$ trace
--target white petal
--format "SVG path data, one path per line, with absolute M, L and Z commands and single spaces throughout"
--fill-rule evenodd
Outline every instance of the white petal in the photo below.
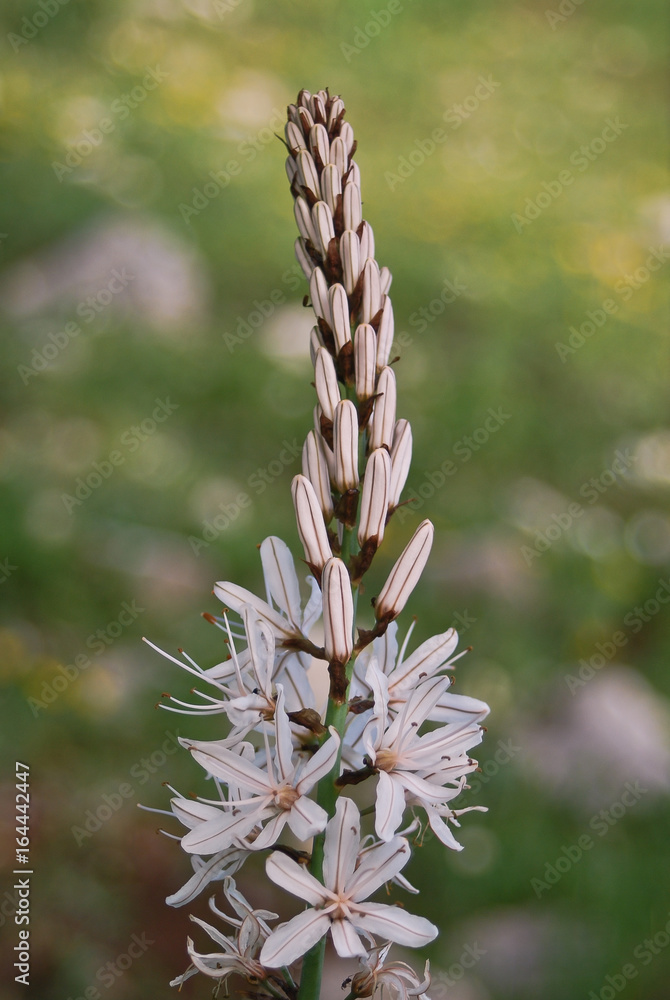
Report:
M 330 917 L 326 912 L 307 909 L 275 930 L 266 941 L 260 954 L 260 961 L 265 967 L 275 968 L 290 965 L 317 943 L 327 932 L 330 926 Z
M 341 891 L 351 878 L 360 846 L 360 815 L 356 804 L 347 796 L 341 796 L 336 802 L 336 812 L 326 828 L 323 871 L 325 885 L 334 892 Z
M 186 798 L 177 797 L 171 800 L 171 808 L 173 813 L 182 824 L 190 829 L 192 829 L 202 823 L 210 820 L 219 818 L 221 815 L 221 810 L 215 806 L 210 805 Z
M 291 552 L 283 540 L 275 536 L 270 536 L 261 543 L 260 552 L 266 584 L 272 598 L 294 626 L 298 630 L 301 617 L 299 585 Z
M 295 768 L 293 760 L 293 749 L 291 728 L 285 708 L 284 692 L 282 685 L 277 686 L 277 697 L 275 709 L 275 758 L 281 780 L 286 781 L 294 774 Z
M 333 944 L 339 956 L 343 958 L 353 957 L 367 954 L 367 949 L 363 944 L 358 934 L 352 924 L 347 919 L 337 919 L 332 922 L 330 927 Z
M 232 782 L 238 786 L 260 794 L 265 794 L 272 789 L 267 774 L 262 770 L 236 753 L 214 742 L 196 741 L 191 741 L 188 746 L 195 760 L 210 773 L 228 783 Z
M 322 884 L 303 867 L 283 853 L 274 851 L 266 861 L 266 873 L 271 880 L 282 888 L 312 905 L 332 902 L 332 894 L 328 893 Z
M 384 904 L 368 903 L 361 910 L 360 914 L 356 914 L 355 925 L 385 939 L 416 948 L 425 946 L 438 935 L 438 928 L 426 919 L 409 913 L 400 908 Z
M 257 614 L 270 623 L 275 632 L 285 637 L 295 636 L 295 630 L 287 620 L 260 598 L 244 588 L 233 583 L 222 581 L 215 584 L 214 591 L 215 596 L 227 607 L 241 615 L 243 605 L 248 604 L 253 606 Z
M 240 869 L 249 855 L 247 851 L 234 848 L 225 851 L 214 856 L 206 863 L 201 864 L 196 870 L 193 876 L 176 892 L 166 898 L 166 904 L 176 907 L 182 906 L 193 901 L 210 882 L 221 877 L 222 873 L 234 874 Z
M 490 711 L 489 705 L 478 699 L 462 695 L 445 693 L 433 709 L 429 717 L 432 721 L 449 722 L 461 722 L 468 719 L 479 722 L 486 718 Z
M 287 811 L 282 810 L 270 818 L 262 830 L 249 846 L 252 851 L 264 850 L 275 844 L 289 819 Z
M 448 847 L 454 850 L 459 851 L 463 850 L 463 846 L 456 839 L 449 826 L 439 815 L 435 809 L 426 807 L 426 811 L 431 828 L 440 841 Z
M 329 774 L 335 765 L 340 744 L 340 738 L 336 731 L 331 727 L 331 736 L 309 760 L 301 771 L 299 779 L 295 786 L 297 791 L 301 794 L 305 794 L 310 791 L 312 787 Z
M 264 809 L 250 811 L 246 810 L 236 815 L 222 815 L 219 820 L 214 820 L 201 824 L 182 838 L 181 843 L 182 848 L 189 853 L 204 855 L 216 853 L 230 847 L 235 840 L 245 837 L 252 831 L 255 825 L 268 817 L 273 811 Z
M 379 838 L 384 841 L 390 841 L 401 824 L 405 808 L 405 797 L 402 783 L 386 772 L 380 771 L 376 793 L 375 830 Z
M 328 815 L 325 810 L 314 801 L 302 795 L 293 805 L 287 815 L 288 825 L 299 841 L 306 841 L 325 829 L 328 819 Z
M 458 633 L 451 627 L 445 632 L 431 637 L 423 643 L 394 671 L 390 681 L 391 689 L 407 683 L 408 687 L 412 687 L 419 681 L 434 674 L 448 661 L 458 644 Z
M 425 681 L 417 686 L 408 698 L 405 705 L 389 727 L 385 735 L 385 745 L 389 746 L 397 740 L 406 744 L 405 735 L 411 727 L 417 734 L 421 725 L 426 721 L 433 708 L 449 685 L 450 681 L 448 677 L 438 676 Z
M 360 864 L 350 881 L 347 887 L 354 902 L 360 902 L 372 894 L 386 882 L 391 881 L 408 862 L 411 856 L 411 851 L 407 840 L 401 837 L 395 837 L 390 842 L 377 845 L 364 853 Z

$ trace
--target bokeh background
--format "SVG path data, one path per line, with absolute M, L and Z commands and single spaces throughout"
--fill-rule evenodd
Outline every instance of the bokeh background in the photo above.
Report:
M 0 463 L 1 499 L 3 877 L 0 907 L 4 953 L 2 996 L 138 998 L 172 996 L 168 981 L 184 969 L 188 914 L 163 904 L 191 870 L 178 845 L 154 832 L 161 819 L 135 807 L 166 805 L 164 781 L 202 792 L 197 771 L 175 736 L 217 737 L 218 719 L 193 720 L 153 709 L 163 690 L 186 698 L 190 680 L 140 642 L 144 634 L 172 652 L 182 645 L 205 667 L 222 657 L 221 636 L 199 614 L 218 610 L 210 589 L 216 578 L 261 587 L 257 543 L 273 532 L 298 549 L 288 490 L 313 407 L 303 282 L 293 260 L 294 225 L 278 133 L 286 106 L 302 86 L 342 93 L 359 142 L 365 215 L 375 229 L 378 261 L 393 270 L 400 412 L 414 424 L 415 457 L 405 496 L 415 499 L 394 519 L 377 581 L 423 516 L 435 520 L 438 542 L 403 623 L 415 613 L 417 641 L 454 623 L 473 650 L 457 667 L 457 690 L 489 700 L 493 712 L 468 801 L 491 811 L 465 816 L 458 856 L 427 840 L 412 865 L 421 909 L 443 929 L 430 950 L 436 1000 L 561 1000 L 590 997 L 665 1000 L 670 966 L 669 738 L 670 448 L 667 403 L 667 288 L 670 218 L 662 80 L 668 31 L 662 1 L 510 2 L 191 0 L 5 0 L 0 16 L 3 186 L 0 195 L 0 277 L 4 367 Z M 13 759 L 31 765 L 32 957 L 31 987 L 13 984 Z M 209 996 L 210 983 L 194 978 L 182 990 L 186 998 Z

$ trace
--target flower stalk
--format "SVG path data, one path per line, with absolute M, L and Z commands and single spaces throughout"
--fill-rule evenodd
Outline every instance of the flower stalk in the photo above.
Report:
M 449 849 L 461 850 L 452 830 L 464 811 L 451 806 L 476 766 L 468 751 L 480 741 L 488 705 L 450 692 L 457 636 L 453 629 L 429 639 L 406 657 L 410 633 L 399 649 L 396 620 L 407 604 L 429 558 L 434 532 L 430 520 L 420 523 L 372 603 L 375 624 L 369 629 L 355 623 L 362 583 L 386 538 L 388 524 L 399 504 L 411 462 L 412 436 L 408 421 L 397 417 L 397 381 L 391 364 L 393 317 L 388 269 L 377 264 L 373 228 L 363 219 L 360 173 L 355 161 L 356 143 L 340 97 L 303 91 L 288 109 L 286 166 L 299 234 L 294 250 L 307 280 L 315 320 L 310 339 L 316 397 L 313 429 L 306 435 L 301 472 L 292 482 L 292 498 L 308 576 L 309 597 L 304 607 L 292 554 L 282 540 L 270 535 L 260 546 L 267 600 L 229 581 L 217 582 L 214 592 L 225 607 L 221 617 L 206 617 L 226 634 L 229 653 L 223 661 L 205 670 L 184 654 L 185 661 L 163 654 L 213 689 L 212 695 L 195 687 L 193 703 L 171 698 L 162 707 L 192 715 L 220 713 L 229 721 L 221 740 L 181 742 L 210 776 L 215 795 L 190 800 L 175 792 L 170 813 L 188 828 L 180 842 L 193 861 L 194 875 L 168 902 L 181 906 L 218 881 L 236 917 L 227 916 L 211 901 L 213 912 L 235 929 L 232 937 L 197 919 L 221 951 L 202 956 L 189 939 L 190 966 L 174 985 L 199 972 L 225 983 L 234 976 L 244 979 L 245 996 L 319 1000 L 327 938 L 341 957 L 358 958 L 363 968 L 350 977 L 350 997 L 373 997 L 381 989 L 398 998 L 427 997 L 428 964 L 422 978 L 403 962 L 386 962 L 391 942 L 422 948 L 435 938 L 438 929 L 423 917 L 369 898 L 385 884 L 412 889 L 402 873 L 413 851 L 402 830 L 426 823 Z M 297 915 L 271 929 L 275 915 L 251 908 L 231 877 L 255 856 L 264 858 L 267 877 L 306 905 Z M 348 793 L 355 784 L 369 789 L 376 802 L 361 813 Z M 325 709 L 310 681 L 315 670 L 329 675 L 329 696 Z M 361 816 L 372 815 L 374 835 L 361 838 Z M 310 638 L 319 617 L 323 622 L 323 645 Z M 299 848 L 284 840 L 290 831 Z

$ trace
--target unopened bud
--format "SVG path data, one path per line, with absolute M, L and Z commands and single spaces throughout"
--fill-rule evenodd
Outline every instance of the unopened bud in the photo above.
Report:
M 323 200 L 326 202 L 332 214 L 336 214 L 337 200 L 342 193 L 341 176 L 337 167 L 332 164 L 327 164 L 324 168 L 321 177 L 321 192 Z
M 300 196 L 295 200 L 294 207 L 294 213 L 299 232 L 304 240 L 309 240 L 316 249 L 318 249 L 318 242 L 312 219 L 312 215 L 306 200 Z
M 378 621 L 391 621 L 400 614 L 419 579 L 428 559 L 433 541 L 434 528 L 430 520 L 424 520 L 419 526 L 392 569 L 376 602 L 375 614 Z
M 384 302 L 382 314 L 379 325 L 377 340 L 377 357 L 376 361 L 378 370 L 382 369 L 388 364 L 394 337 L 394 317 L 391 299 L 387 296 Z
M 361 192 L 358 186 L 350 182 L 345 185 L 343 196 L 343 214 L 344 228 L 347 230 L 357 230 L 362 220 Z
M 346 566 L 343 561 L 337 558 L 331 558 L 325 565 L 322 576 L 324 643 L 325 655 L 329 662 L 347 663 L 353 651 L 353 603 L 351 582 Z
M 337 376 L 334 363 L 332 357 L 326 348 L 322 347 L 317 351 L 315 365 L 315 383 L 318 400 L 326 418 L 333 422 L 335 409 L 340 401 L 340 394 Z
M 356 408 L 350 400 L 342 400 L 336 408 L 334 418 L 335 485 L 338 490 L 343 493 L 356 488 L 359 482 L 358 471 L 358 418 Z
M 345 145 L 341 138 L 338 135 L 332 142 L 330 146 L 330 162 L 336 166 L 341 176 L 346 173 L 348 165 L 348 156 Z
M 316 124 L 310 129 L 309 136 L 309 146 L 314 160 L 323 164 L 327 164 L 329 157 L 329 141 L 327 131 L 323 124 Z
M 409 472 L 412 454 L 412 431 L 408 420 L 402 419 L 395 424 L 391 449 L 391 472 L 389 494 L 389 504 L 392 508 L 397 506 Z
M 373 413 L 370 424 L 370 438 L 369 449 L 373 450 L 382 447 L 391 448 L 396 419 L 396 384 L 395 375 L 392 368 L 387 366 L 382 371 L 379 377 L 376 390 L 378 395 L 375 401 Z
M 325 564 L 332 556 L 331 550 L 321 508 L 316 494 L 310 481 L 302 475 L 297 475 L 292 482 L 292 495 L 296 516 L 298 532 L 304 549 L 306 562 L 320 577 Z
M 302 238 L 298 238 L 295 243 L 295 256 L 306 278 L 310 280 L 314 270 L 315 266 L 305 247 L 305 242 Z
M 314 161 L 310 153 L 305 150 L 300 150 L 296 156 L 296 161 L 298 172 L 298 178 L 299 182 L 303 187 L 311 192 L 315 200 L 320 197 L 320 191 L 318 175 Z
M 314 227 L 318 241 L 317 249 L 320 249 L 323 257 L 327 257 L 329 242 L 335 235 L 333 218 L 331 210 L 325 201 L 317 201 L 312 210 L 312 216 Z
M 342 235 L 340 242 L 340 255 L 342 263 L 344 286 L 348 295 L 352 294 L 358 281 L 360 273 L 360 248 L 358 236 L 354 231 L 346 230 Z
M 363 294 L 361 308 L 361 318 L 363 323 L 369 323 L 376 315 L 381 307 L 381 293 L 379 269 L 376 261 L 372 257 L 367 258 L 363 271 Z
M 290 150 L 295 154 L 300 150 L 307 148 L 302 131 L 293 121 L 288 121 L 285 130 L 286 140 Z
M 351 328 L 348 298 L 344 287 L 340 284 L 334 284 L 329 291 L 329 306 L 337 352 L 339 354 L 345 344 L 351 340 Z
M 316 314 L 319 318 L 324 319 L 328 326 L 331 326 L 331 320 L 328 296 L 328 285 L 324 274 L 320 267 L 315 267 L 311 275 L 309 288 L 312 305 Z
M 378 449 L 373 451 L 367 463 L 362 487 L 360 521 L 358 531 L 358 541 L 362 547 L 367 540 L 376 537 L 378 545 L 383 538 L 388 506 L 388 498 L 391 469 L 391 459 L 386 449 Z
M 371 397 L 375 392 L 376 372 L 377 339 L 373 328 L 367 324 L 357 326 L 354 339 L 354 353 L 356 393 L 360 401 Z
M 372 228 L 368 222 L 363 222 L 360 235 L 360 257 L 362 264 L 369 258 L 374 260 L 375 254 L 375 245 L 374 236 Z
M 302 459 L 302 468 L 303 474 L 311 483 L 317 496 L 324 519 L 326 523 L 331 521 L 333 514 L 332 496 L 330 485 L 330 474 L 321 436 L 314 431 L 310 431 L 303 446 Z

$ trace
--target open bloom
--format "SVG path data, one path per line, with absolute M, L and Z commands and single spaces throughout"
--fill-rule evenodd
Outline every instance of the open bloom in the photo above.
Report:
M 386 959 L 391 946 L 390 942 L 383 946 L 373 949 L 359 960 L 363 968 L 342 986 L 350 985 L 350 994 L 358 998 L 370 998 L 374 996 L 378 988 L 387 989 L 388 995 L 396 1000 L 410 1000 L 414 998 L 421 1000 L 429 1000 L 425 992 L 430 985 L 429 964 L 426 960 L 423 981 L 409 965 L 399 961 L 386 963 Z
M 194 827 L 181 841 L 184 850 L 197 854 L 210 854 L 224 850 L 248 835 L 259 825 L 265 826 L 252 842 L 249 849 L 258 850 L 271 846 L 287 824 L 298 839 L 304 841 L 324 829 L 327 821 L 326 811 L 307 796 L 316 783 L 333 769 L 341 740 L 334 729 L 330 737 L 307 762 L 302 757 L 294 761 L 291 727 L 283 704 L 283 690 L 279 684 L 274 724 L 275 732 L 274 754 L 266 751 L 264 770 L 219 742 L 185 741 L 196 760 L 214 776 L 251 794 L 246 798 L 235 799 L 232 803 L 222 802 L 220 807 L 209 807 L 217 812 Z M 232 812 L 226 809 L 231 804 Z
M 387 904 L 363 902 L 376 890 L 396 876 L 409 860 L 411 852 L 408 842 L 401 837 L 373 846 L 360 855 L 360 814 L 353 800 L 342 796 L 336 803 L 336 813 L 326 827 L 323 873 L 325 885 L 286 855 L 275 852 L 266 861 L 266 873 L 276 884 L 310 904 L 308 908 L 275 930 L 263 946 L 260 959 L 265 966 L 277 967 L 289 964 L 305 953 L 330 930 L 335 948 L 342 958 L 367 953 L 360 934 L 368 940 L 376 933 L 385 939 L 414 947 L 424 946 L 437 936 L 438 929 L 426 919 Z

